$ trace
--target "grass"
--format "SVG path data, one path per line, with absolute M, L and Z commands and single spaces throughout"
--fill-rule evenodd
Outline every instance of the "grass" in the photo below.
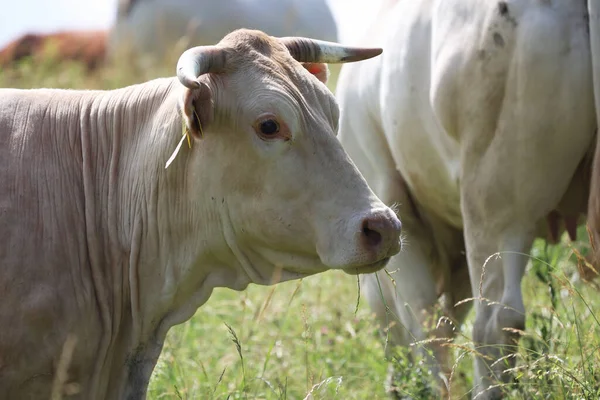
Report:
M 311 392 L 314 399 L 385 399 L 386 395 L 384 387 L 387 365 L 376 323 L 367 305 L 361 302 L 355 314 L 358 293 L 356 279 L 338 272 L 329 272 L 321 275 L 268 288 L 253 286 L 241 293 L 223 289 L 217 291 L 190 321 L 171 330 L 150 386 L 149 398 L 218 399 L 303 399 Z M 528 311 L 527 326 L 520 343 L 515 376 L 520 383 L 504 386 L 509 399 L 600 399 L 600 296 L 595 288 L 578 279 L 576 261 L 567 243 L 551 247 L 539 239 L 532 250 L 534 259 L 522 284 Z M 470 334 L 473 320 L 472 312 L 453 346 L 456 362 L 452 385 L 452 398 L 468 399 L 471 382 Z M 428 383 L 430 376 L 420 360 L 412 363 L 401 348 L 394 360 L 405 372 L 396 384 L 405 393 L 421 399 L 434 398 Z
M 272 287 L 251 286 L 242 293 L 219 288 L 189 322 L 174 327 L 169 333 L 162 354 L 151 379 L 148 398 L 156 399 L 386 399 L 384 386 L 387 364 L 377 325 L 367 305 L 358 301 L 357 279 L 337 271 L 328 273 Z M 504 386 L 508 399 L 600 399 L 600 296 L 596 288 L 578 278 L 577 258 L 573 254 L 573 247 L 567 240 L 556 246 L 550 246 L 538 239 L 532 250 L 532 257 L 523 286 L 528 313 L 526 331 L 522 335 L 514 375 L 519 383 Z M 78 64 L 49 62 L 26 61 L 14 68 L 0 72 L 0 87 L 113 88 L 155 77 L 173 74 L 174 64 L 159 70 L 130 65 L 112 66 L 87 76 Z M 468 399 L 471 380 L 470 335 L 473 319 L 472 312 L 452 346 L 456 361 L 452 381 L 451 398 Z M 404 372 L 396 383 L 402 392 L 418 399 L 434 398 L 427 385 L 430 377 L 421 360 L 410 360 L 405 349 L 399 349 L 393 360 Z M 331 88 L 340 69 L 333 67 Z M 575 247 L 584 254 L 587 250 L 585 242 Z M 580 237 L 586 237 L 585 230 L 580 229 Z

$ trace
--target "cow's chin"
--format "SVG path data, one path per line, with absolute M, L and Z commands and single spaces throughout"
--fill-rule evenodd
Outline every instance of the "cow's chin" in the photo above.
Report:
M 371 264 L 358 267 L 354 267 L 345 269 L 343 269 L 344 272 L 350 275 L 368 274 L 377 272 L 382 269 L 389 263 L 390 257 L 387 257 Z
M 390 256 L 368 264 L 356 264 L 346 267 L 342 265 L 329 265 L 316 254 L 312 254 L 303 252 L 294 252 L 282 251 L 268 247 L 254 246 L 251 251 L 244 252 L 256 271 L 255 276 L 260 276 L 260 279 L 254 279 L 253 282 L 259 284 L 270 284 L 292 280 L 306 277 L 331 270 L 340 270 L 350 275 L 368 274 L 376 272 L 384 268 L 390 260 Z M 264 269 L 259 270 L 256 266 L 263 265 Z
M 312 263 L 310 262 L 311 258 L 306 260 L 308 265 L 305 265 L 299 268 L 286 268 L 287 271 L 299 274 L 300 275 L 308 276 L 327 271 L 332 270 L 342 271 L 349 275 L 357 275 L 374 273 L 384 268 L 389 262 L 391 257 L 387 257 L 370 264 L 360 265 L 349 267 L 329 266 L 323 263 L 323 261 L 318 258 L 312 258 Z

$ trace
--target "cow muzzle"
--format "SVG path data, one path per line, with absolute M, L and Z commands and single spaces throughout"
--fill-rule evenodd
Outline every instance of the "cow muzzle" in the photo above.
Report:
M 333 269 L 341 269 L 347 273 L 352 275 L 375 272 L 385 267 L 392 256 L 397 254 L 401 249 L 401 222 L 393 211 L 387 207 L 382 209 L 357 214 L 350 218 L 346 224 L 342 224 L 344 228 L 329 236 L 329 240 L 325 240 L 322 245 L 318 247 L 318 253 L 324 263 Z

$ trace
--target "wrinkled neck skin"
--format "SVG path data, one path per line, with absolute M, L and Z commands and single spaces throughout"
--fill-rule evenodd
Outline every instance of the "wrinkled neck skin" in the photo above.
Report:
M 83 122 L 82 147 L 89 155 L 83 159 L 87 233 L 90 246 L 90 257 L 103 327 L 103 333 L 89 398 L 124 398 L 143 398 L 153 369 L 158 358 L 168 329 L 189 319 L 208 298 L 215 287 L 226 287 L 241 291 L 251 281 L 236 253 L 225 199 L 208 177 L 210 171 L 198 170 L 203 152 L 202 141 L 194 142 L 191 150 L 185 142 L 174 162 L 165 170 L 165 164 L 182 136 L 182 120 L 178 111 L 178 100 L 183 89 L 175 80 L 163 79 L 113 92 L 106 92 L 97 97 L 82 110 Z M 119 371 L 122 356 L 127 371 Z

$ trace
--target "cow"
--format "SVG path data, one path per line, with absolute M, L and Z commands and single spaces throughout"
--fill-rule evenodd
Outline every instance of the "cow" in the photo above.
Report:
M 254 30 L 235 30 L 215 45 L 194 47 L 183 52 L 177 64 L 177 78 L 162 78 L 111 91 L 41 90 L 0 89 L 0 283 L 2 294 L 0 321 L 0 398 L 45 398 L 66 388 L 82 399 L 143 399 L 168 329 L 189 319 L 218 286 L 242 291 L 249 283 L 269 285 L 334 269 L 353 275 L 378 271 L 400 250 L 400 222 L 395 213 L 375 196 L 336 138 L 339 110 L 333 94 L 326 88 L 327 63 L 354 62 L 379 55 L 382 49 L 349 47 L 298 37 L 275 38 Z
M 46 59 L 53 58 L 58 61 L 67 60 L 80 62 L 89 71 L 93 71 L 105 62 L 106 50 L 107 30 L 76 30 L 74 31 L 62 31 L 46 34 L 30 33 L 23 35 L 6 45 L 0 52 L 0 67 L 6 68 L 26 58 L 31 58 L 36 62 Z
M 361 289 L 385 331 L 389 344 L 409 346 L 425 358 L 442 394 L 447 392 L 451 362 L 447 344 L 472 306 L 476 312 L 472 335 L 474 346 L 474 392 L 481 400 L 502 397 L 502 383 L 511 380 L 507 371 L 515 362 L 514 353 L 519 331 L 525 328 L 525 309 L 520 286 L 533 240 L 538 237 L 556 240 L 565 229 L 573 237 L 587 210 L 591 164 L 596 126 L 586 0 L 560 0 L 544 1 L 422 0 L 397 2 L 379 18 L 366 36 L 384 49 L 383 57 L 342 67 L 336 94 L 341 111 L 339 140 L 377 195 L 388 205 L 397 204 L 406 238 L 404 250 L 392 258 L 385 271 L 361 276 Z
M 590 187 L 590 194 L 588 206 L 588 225 L 592 247 L 592 252 L 591 263 L 595 266 L 600 265 L 600 135 L 597 135 L 591 182 Z M 600 14 L 600 0 L 588 0 L 590 43 L 592 59 L 593 73 L 593 82 L 595 101 L 596 120 L 600 122 Z M 596 268 L 592 276 L 597 275 L 600 269 Z
M 137 58 L 142 57 L 153 62 L 160 62 L 171 55 L 172 50 L 179 44 L 185 47 L 185 43 L 204 45 L 214 43 L 228 33 L 239 28 L 259 29 L 272 36 L 304 36 L 322 40 L 336 42 L 338 33 L 335 21 L 326 0 L 193 0 L 120 0 L 117 8 L 116 19 L 110 34 L 108 55 L 111 60 L 117 60 L 132 54 Z

